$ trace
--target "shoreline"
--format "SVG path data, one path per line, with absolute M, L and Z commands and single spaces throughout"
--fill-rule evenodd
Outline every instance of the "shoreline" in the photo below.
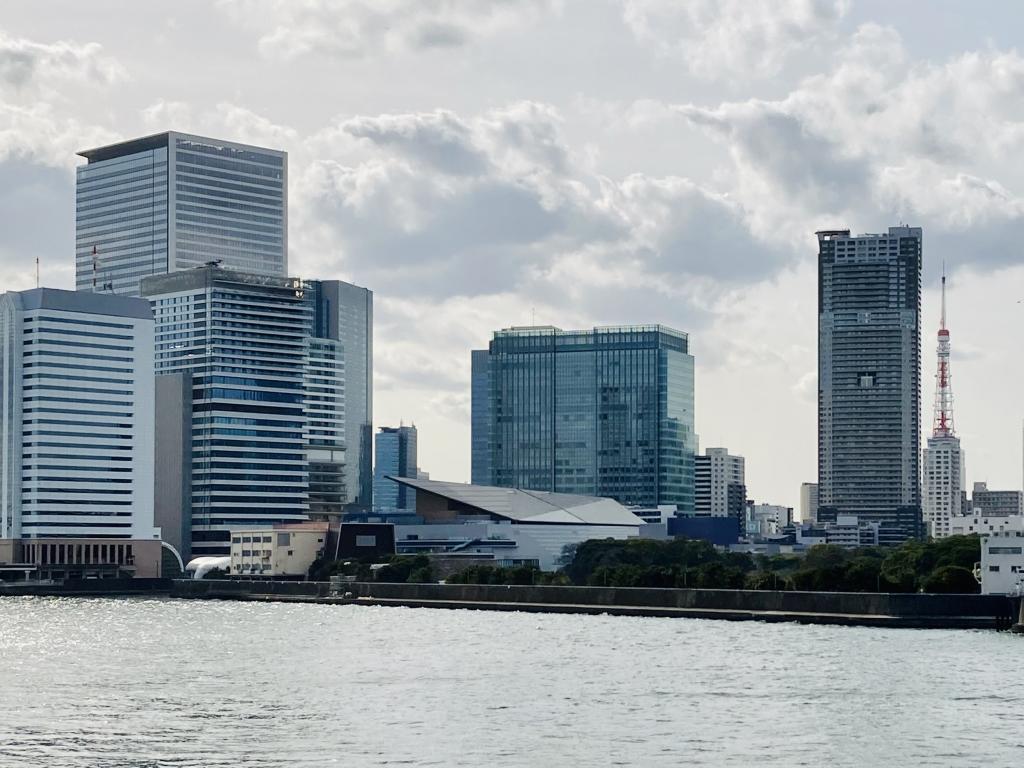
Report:
M 237 601 L 503 611 L 668 618 L 696 618 L 734 621 L 928 629 L 1011 629 L 1020 614 L 1020 599 L 1006 596 L 966 594 L 960 595 L 878 593 L 788 592 L 726 590 L 494 585 L 466 585 L 348 582 L 333 586 L 329 582 L 138 579 L 130 580 L 87 580 L 57 585 L 0 585 L 0 596 L 119 597 L 142 596 L 164 596 L 179 599 L 233 600 Z

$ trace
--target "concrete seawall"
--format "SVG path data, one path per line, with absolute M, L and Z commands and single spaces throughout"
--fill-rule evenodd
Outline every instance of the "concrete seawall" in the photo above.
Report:
M 395 606 L 672 617 L 709 618 L 735 620 L 788 621 L 825 624 L 927 628 L 1010 628 L 1017 616 L 1016 601 L 1004 596 L 755 591 L 733 590 L 477 585 L 358 583 L 345 584 L 341 590 L 352 594 L 349 598 L 330 596 L 329 584 L 317 582 L 175 581 L 171 593 L 173 597 Z
M 162 578 L 136 578 L 134 579 L 93 579 L 67 580 L 58 584 L 26 584 L 20 583 L 0 584 L 0 596 L 47 596 L 84 597 L 156 595 L 169 595 L 172 589 L 173 580 Z

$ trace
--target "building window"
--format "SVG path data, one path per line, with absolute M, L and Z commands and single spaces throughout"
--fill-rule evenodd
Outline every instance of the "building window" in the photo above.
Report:
M 376 547 L 376 535 L 356 535 L 356 547 Z
M 990 573 L 991 572 L 999 572 L 1000 570 L 1000 566 L 996 565 L 990 565 L 988 569 Z

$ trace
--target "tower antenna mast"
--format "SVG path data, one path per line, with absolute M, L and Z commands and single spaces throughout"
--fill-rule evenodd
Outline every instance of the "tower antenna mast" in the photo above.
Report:
M 947 326 L 946 303 L 946 281 L 944 263 L 941 281 L 941 308 L 940 327 L 938 331 L 936 387 L 935 396 L 933 426 L 933 437 L 955 437 L 953 414 L 953 398 L 950 373 L 950 334 Z

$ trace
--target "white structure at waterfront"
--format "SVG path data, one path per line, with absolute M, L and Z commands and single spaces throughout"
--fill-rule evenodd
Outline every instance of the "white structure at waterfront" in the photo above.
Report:
M 0 295 L 0 539 L 34 539 L 54 537 L 152 539 L 160 534 L 154 527 L 154 322 L 149 303 L 142 299 L 42 288 Z
M 980 571 L 983 594 L 1000 594 L 1019 595 L 1024 594 L 1024 532 L 1017 531 L 1012 533 L 994 534 L 982 537 Z
M 295 524 L 276 525 L 272 528 L 247 528 L 232 530 L 229 569 L 231 575 L 244 575 L 305 577 L 314 561 L 323 554 L 328 533 L 328 522 L 308 522 Z
M 561 565 L 566 546 L 592 539 L 622 539 L 638 537 L 645 522 L 613 499 L 406 478 L 395 478 L 399 484 L 416 489 L 416 515 L 423 520 L 423 524 L 395 526 L 396 550 L 400 553 L 449 553 L 493 560 L 496 566 L 533 565 L 543 570 L 553 570 Z

